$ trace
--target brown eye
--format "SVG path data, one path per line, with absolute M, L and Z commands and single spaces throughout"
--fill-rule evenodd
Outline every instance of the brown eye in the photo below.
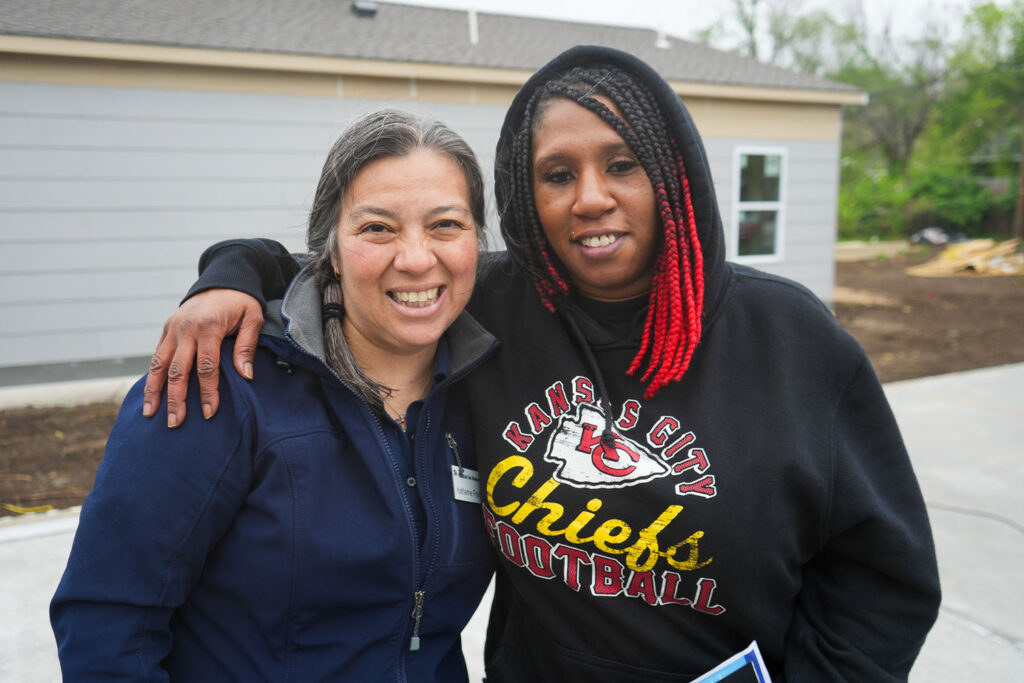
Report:
M 639 163 L 635 160 L 619 160 L 611 163 L 608 169 L 610 173 L 617 174 L 626 174 L 638 167 Z
M 558 185 L 565 184 L 571 181 L 572 177 L 570 172 L 565 170 L 560 170 L 543 174 L 543 179 L 545 182 Z

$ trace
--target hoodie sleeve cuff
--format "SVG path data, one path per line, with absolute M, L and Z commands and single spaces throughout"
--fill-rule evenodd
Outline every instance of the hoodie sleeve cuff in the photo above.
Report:
M 241 291 L 257 299 L 266 313 L 266 301 L 282 298 L 291 280 L 300 269 L 300 263 L 279 242 L 267 239 L 236 239 L 219 242 L 210 247 L 202 254 L 199 264 L 199 278 L 191 287 L 182 301 L 206 290 L 222 288 Z

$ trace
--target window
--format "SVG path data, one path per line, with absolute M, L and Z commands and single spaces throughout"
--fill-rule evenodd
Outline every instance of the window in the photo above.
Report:
M 784 191 L 784 149 L 737 149 L 734 211 L 733 256 L 742 261 L 774 261 L 782 258 L 782 234 L 784 211 L 783 197 Z

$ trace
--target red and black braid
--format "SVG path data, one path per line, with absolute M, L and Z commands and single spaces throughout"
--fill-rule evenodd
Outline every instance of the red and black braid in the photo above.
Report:
M 537 89 L 529 100 L 520 127 L 514 136 L 510 168 L 513 190 L 509 198 L 510 206 L 501 228 L 514 258 L 530 273 L 544 306 L 554 312 L 558 300 L 570 291 L 569 276 L 548 243 L 536 212 L 533 190 L 532 163 L 533 134 L 544 102 L 557 97 L 569 98 L 597 115 L 618 133 L 637 156 L 652 185 L 664 236 L 655 261 L 642 344 L 627 372 L 634 375 L 647 362 L 640 379 L 647 384 L 643 398 L 651 399 L 659 389 L 682 378 L 687 370 L 701 336 L 704 289 L 703 261 L 685 166 L 669 125 L 650 91 L 629 74 L 613 66 L 579 67 Z M 622 114 L 621 119 L 593 95 L 600 94 L 613 102 Z

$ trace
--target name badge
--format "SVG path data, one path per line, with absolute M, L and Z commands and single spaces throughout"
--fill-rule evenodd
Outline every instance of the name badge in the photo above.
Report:
M 480 502 L 479 475 L 477 471 L 452 465 L 452 473 L 454 496 L 455 500 L 479 504 Z

